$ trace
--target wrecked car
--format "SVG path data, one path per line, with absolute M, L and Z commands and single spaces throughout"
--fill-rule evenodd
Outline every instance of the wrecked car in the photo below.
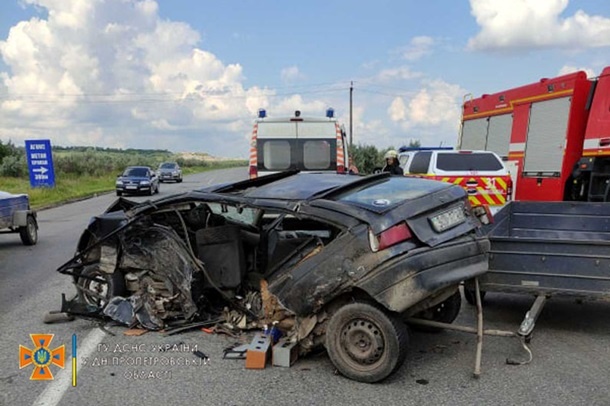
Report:
M 120 198 L 103 214 L 94 218 L 79 240 L 76 256 L 57 270 L 72 276 L 78 293 L 71 301 L 63 297 L 62 311 L 76 316 L 115 320 L 130 326 L 138 325 L 151 330 L 165 329 L 195 321 L 222 321 L 234 328 L 260 328 L 263 324 L 277 322 L 284 333 L 298 340 L 302 354 L 323 345 L 337 369 L 348 378 L 368 382 L 380 381 L 400 367 L 407 354 L 408 330 L 404 320 L 412 316 L 449 323 L 456 319 L 460 306 L 459 283 L 486 272 L 489 241 L 476 235 L 480 220 L 474 215 L 463 188 L 446 183 L 416 178 L 392 177 L 385 173 L 365 177 L 334 174 L 285 172 L 235 183 L 215 186 L 139 204 Z

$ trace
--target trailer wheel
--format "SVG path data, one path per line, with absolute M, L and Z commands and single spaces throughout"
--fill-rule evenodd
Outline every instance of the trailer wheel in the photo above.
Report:
M 476 306 L 476 293 L 474 289 L 471 289 L 464 286 L 464 296 L 467 302 L 471 305 Z M 486 291 L 481 290 L 480 293 L 481 298 L 481 302 L 483 302 L 483 300 L 486 294 Z
M 334 365 L 341 374 L 356 381 L 372 383 L 385 379 L 400 367 L 403 363 L 407 353 L 408 341 L 408 328 L 398 317 L 387 313 L 378 307 L 365 302 L 356 302 L 342 306 L 331 318 L 327 328 L 325 345 L 330 358 Z
M 455 293 L 444 301 L 433 307 L 417 314 L 414 317 L 427 320 L 450 324 L 456 319 L 461 308 L 461 295 L 458 289 Z M 439 332 L 443 330 L 440 328 L 424 326 L 413 326 L 413 328 L 419 331 L 432 332 Z
M 29 246 L 37 243 L 38 236 L 37 235 L 37 225 L 36 221 L 32 215 L 28 215 L 26 219 L 26 225 L 19 228 L 19 232 L 22 243 Z

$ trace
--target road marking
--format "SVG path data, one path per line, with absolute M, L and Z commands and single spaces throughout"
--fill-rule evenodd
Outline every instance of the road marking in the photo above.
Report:
M 64 394 L 72 384 L 72 371 L 69 367 L 60 371 L 56 376 L 55 380 L 49 383 L 45 389 L 34 402 L 32 406 L 55 406 L 59 404 Z M 97 349 L 97 345 L 104 339 L 105 333 L 100 329 L 96 328 L 87 335 L 78 349 L 78 370 L 82 371 L 84 359 L 88 357 Z

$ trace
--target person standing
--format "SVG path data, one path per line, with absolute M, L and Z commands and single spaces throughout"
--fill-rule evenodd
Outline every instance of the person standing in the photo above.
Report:
M 392 175 L 404 175 L 404 172 L 400 165 L 397 152 L 394 150 L 390 150 L 386 152 L 384 157 L 385 161 L 385 164 L 381 172 L 388 172 Z
M 349 163 L 348 170 L 348 174 L 352 175 L 356 175 L 359 174 L 359 171 L 353 160 L 353 159 L 350 155 L 348 162 Z

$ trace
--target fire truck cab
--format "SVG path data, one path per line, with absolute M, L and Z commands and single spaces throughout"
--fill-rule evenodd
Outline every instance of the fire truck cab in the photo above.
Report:
M 610 201 L 610 67 L 606 67 L 598 78 L 588 79 L 586 73 L 581 71 L 549 79 L 544 78 L 538 82 L 465 101 L 458 149 L 470 150 L 475 149 L 493 151 L 504 160 L 514 177 L 513 190 L 515 200 L 561 201 L 565 200 Z
M 268 118 L 265 110 L 261 108 L 255 122 L 251 139 L 249 173 L 251 179 L 263 175 L 288 170 L 297 170 L 309 172 L 326 172 L 345 173 L 346 164 L 348 160 L 348 148 L 345 131 L 338 123 L 334 116 L 334 110 L 330 107 L 326 112 L 326 118 L 319 118 L 301 117 L 301 112 L 296 110 L 293 117 L 281 118 Z

